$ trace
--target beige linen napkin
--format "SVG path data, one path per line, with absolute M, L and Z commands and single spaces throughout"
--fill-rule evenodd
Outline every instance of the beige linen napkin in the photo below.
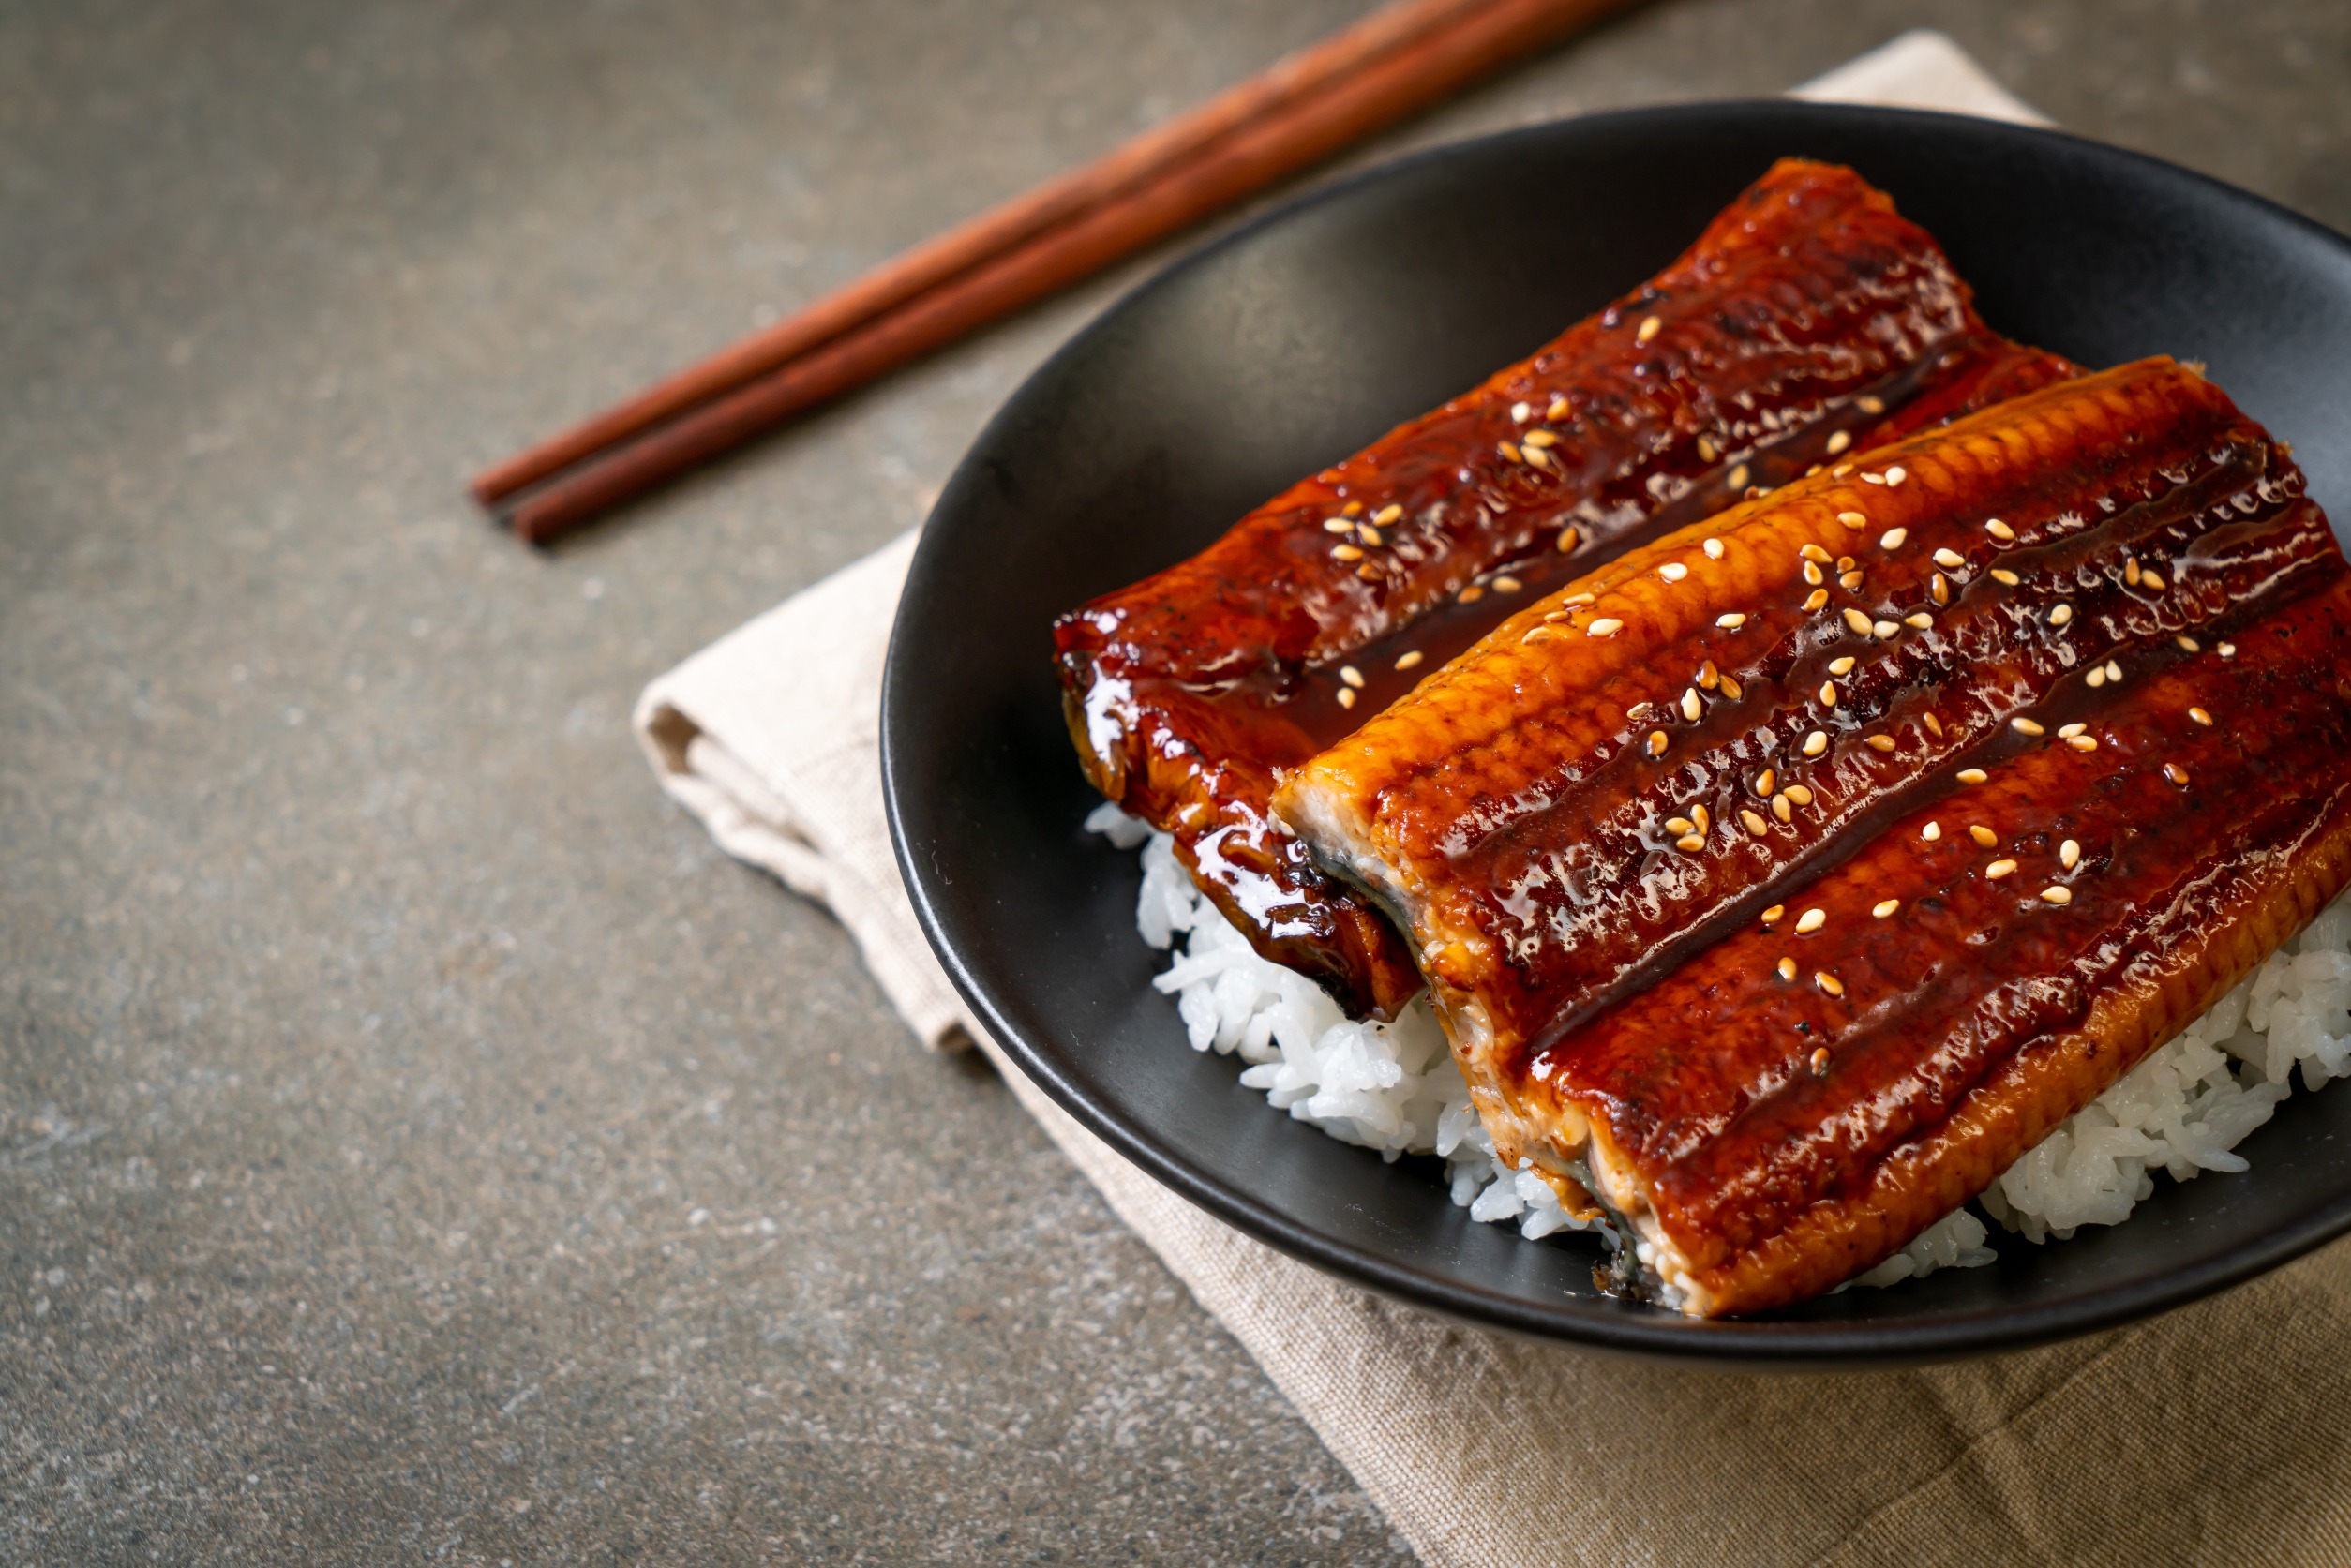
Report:
M 877 708 L 882 648 L 913 544 L 910 534 L 755 620 L 654 682 L 640 700 L 636 725 L 664 784 L 727 849 L 836 911 L 900 1013 L 932 1045 L 975 1038 L 1025 1105 L 1128 1223 L 1250 1351 L 1428 1563 L 2351 1562 L 2351 1246 L 2339 1246 L 2238 1291 L 2134 1328 L 2017 1355 L 1902 1373 L 1756 1376 L 1616 1360 L 1463 1328 L 1378 1299 L 1278 1254 L 1197 1210 L 1123 1160 L 1037 1091 L 966 1018 L 914 923 L 888 844 L 877 785 Z M 2034 118 L 1939 34 L 1911 34 L 1800 90 L 1803 97 L 1919 104 L 2018 119 Z

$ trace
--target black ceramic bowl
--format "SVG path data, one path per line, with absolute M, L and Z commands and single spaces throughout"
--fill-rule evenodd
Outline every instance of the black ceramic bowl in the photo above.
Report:
M 923 926 L 961 993 L 1026 1073 L 1110 1144 L 1196 1202 L 1281 1250 L 1400 1300 L 1512 1331 L 1621 1350 L 1755 1363 L 1820 1364 L 1922 1360 L 2020 1346 L 2134 1319 L 2247 1278 L 2351 1228 L 2351 1087 L 2292 1099 L 2243 1146 L 2253 1172 L 2159 1186 L 2128 1223 L 2044 1247 L 1998 1235 L 1999 1264 L 1827 1297 L 1752 1321 L 1700 1322 L 1595 1294 L 1590 1236 L 1529 1243 L 1451 1204 L 1433 1160 L 1383 1162 L 1275 1112 L 1236 1082 L 1239 1063 L 1189 1050 L 1172 1003 L 1147 984 L 1166 961 L 1135 935 L 1136 859 L 1080 830 L 1091 805 L 1059 718 L 1048 626 L 1055 614 L 1197 551 L 1260 500 L 1524 354 L 1667 262 L 1779 155 L 1849 163 L 1940 239 L 1997 329 L 2097 367 L 2160 351 L 2202 361 L 2245 409 L 2291 443 L 2332 516 L 2351 520 L 2351 243 L 2263 201 L 2161 162 L 2054 133 L 1943 115 L 1761 102 L 1640 111 L 1530 128 L 1420 156 L 1312 194 L 1176 265 L 1101 316 L 1041 369 L 993 421 L 954 475 L 922 537 L 891 642 L 882 713 L 885 787 L 900 863 Z

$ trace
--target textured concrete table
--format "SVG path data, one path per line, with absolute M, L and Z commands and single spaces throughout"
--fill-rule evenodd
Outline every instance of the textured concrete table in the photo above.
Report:
M 842 1560 L 1385 1561 L 1402 1549 L 1300 1421 L 973 1063 L 925 1057 L 887 1012 L 830 918 L 724 859 L 654 789 L 624 730 L 639 685 L 705 641 L 917 520 L 975 428 L 1028 368 L 1134 271 L 907 373 L 550 557 L 515 548 L 458 501 L 474 467 L 1346 20 L 1358 3 L 1010 4 L 254 4 L 16 7 L 0 15 L 0 1559 L 11 1561 Z M 1668 97 L 1774 92 L 1913 24 L 1944 25 L 2024 96 L 2072 126 L 2185 160 L 2351 227 L 2351 15 L 2339 4 L 1666 0 L 1364 154 L 1539 117 Z

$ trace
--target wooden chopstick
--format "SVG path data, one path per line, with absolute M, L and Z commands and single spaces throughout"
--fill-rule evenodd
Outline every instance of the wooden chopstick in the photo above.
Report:
M 903 276 L 866 294 L 891 303 L 853 318 L 829 299 L 783 327 L 830 311 L 852 324 L 812 341 L 805 336 L 778 361 L 773 344 L 791 342 L 773 328 L 482 477 L 474 487 L 505 499 L 533 481 L 514 476 L 527 471 L 553 481 L 511 507 L 508 519 L 522 538 L 538 544 L 666 482 L 808 409 L 1052 292 L 1416 109 L 1513 56 L 1625 5 L 1629 0 L 1410 0 L 1348 30 L 1355 34 L 1385 19 L 1383 49 L 1333 50 L 1346 33 L 1274 68 L 1313 82 L 1311 91 L 1266 89 L 1262 77 L 1220 97 L 1255 106 L 1211 133 L 1187 131 L 1180 155 L 1149 162 L 1147 173 L 1098 183 L 1090 199 L 1052 195 L 1057 217 L 1028 227 L 1002 218 L 999 232 L 1022 231 L 1014 242 L 951 267 L 935 241 L 929 283 L 910 288 Z M 1011 209 L 1034 210 L 1036 193 L 964 227 L 974 233 Z
M 1102 156 L 923 242 L 786 318 L 724 349 L 548 440 L 483 471 L 469 486 L 477 501 L 490 505 L 692 408 L 724 395 L 957 274 L 1011 248 L 1054 224 L 1181 162 L 1220 137 L 1358 68 L 1361 64 L 1446 23 L 1487 0 L 1401 0 L 1297 52 Z

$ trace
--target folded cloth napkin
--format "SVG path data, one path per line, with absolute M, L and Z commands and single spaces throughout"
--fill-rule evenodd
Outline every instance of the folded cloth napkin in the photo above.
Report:
M 1614 1360 L 1459 1326 L 1365 1294 L 1243 1236 L 1164 1189 L 1076 1124 L 1006 1061 L 964 1011 L 914 922 L 888 844 L 878 789 L 877 709 L 883 646 L 914 542 L 910 534 L 761 616 L 652 683 L 637 707 L 636 729 L 666 788 L 704 822 L 722 846 L 834 909 L 907 1023 L 933 1046 L 974 1040 L 993 1057 L 1021 1101 L 1130 1225 L 1254 1356 L 1426 1561 L 1433 1564 L 2091 1561 L 2351 1563 L 2351 1245 L 2338 1246 L 2233 1292 L 2133 1328 L 2015 1355 L 1909 1372 L 1759 1376 Z M 1939 34 L 1911 34 L 1801 89 L 1809 97 L 1923 105 L 2015 119 L 2035 118 Z

